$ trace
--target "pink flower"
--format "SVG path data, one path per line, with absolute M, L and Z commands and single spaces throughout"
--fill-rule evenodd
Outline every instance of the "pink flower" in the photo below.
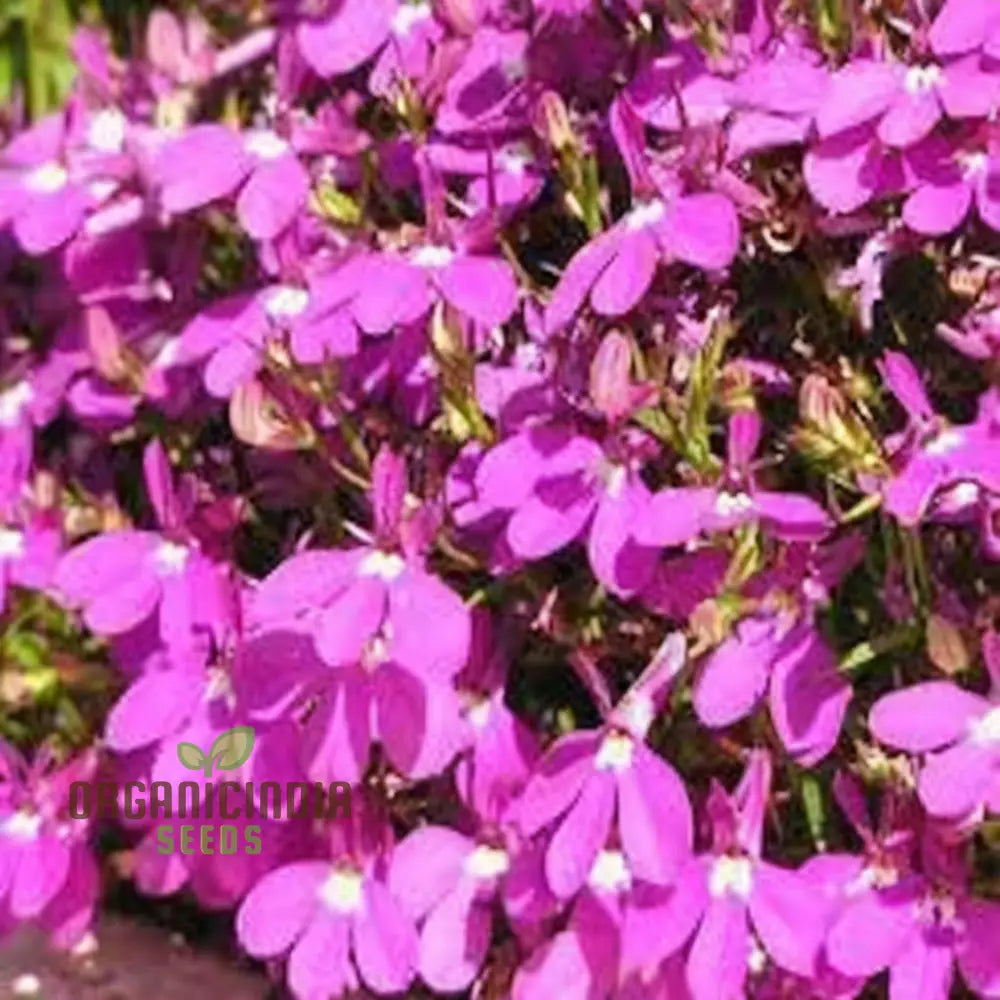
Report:
M 767 956 L 783 969 L 810 980 L 818 971 L 823 938 L 828 922 L 829 904 L 816 894 L 802 873 L 766 862 L 762 857 L 763 820 L 770 787 L 771 761 L 765 752 L 755 751 L 750 757 L 742 782 L 731 797 L 715 782 L 707 805 L 713 832 L 712 851 L 693 860 L 679 873 L 675 888 L 652 893 L 636 914 L 636 943 L 642 942 L 632 960 L 651 968 L 678 949 L 695 932 L 686 963 L 687 984 L 693 1000 L 716 1000 L 742 994 L 750 969 L 761 969 Z
M 691 813 L 684 787 L 674 770 L 645 744 L 645 738 L 671 678 L 683 664 L 683 641 L 674 634 L 645 673 L 613 709 L 604 686 L 597 680 L 593 689 L 607 721 L 599 730 L 575 732 L 559 738 L 542 758 L 517 804 L 516 815 L 522 832 L 530 837 L 551 826 L 552 832 L 545 858 L 546 881 L 557 897 L 567 900 L 581 888 L 616 825 L 626 862 L 636 877 L 657 884 L 670 884 L 690 851 L 692 832 Z
M 928 755 L 918 777 L 921 800 L 932 814 L 958 820 L 985 806 L 989 812 L 1000 812 L 1000 697 L 985 698 L 945 681 L 930 681 L 884 695 L 873 707 L 869 721 L 873 733 L 882 743 L 911 753 Z M 996 644 L 994 635 L 990 635 L 991 650 Z
M 279 867 L 264 876 L 249 893 L 237 913 L 237 934 L 243 947 L 257 958 L 288 957 L 287 984 L 297 1000 L 321 1000 L 340 996 L 363 985 L 379 994 L 400 993 L 410 985 L 417 967 L 418 939 L 413 924 L 385 882 L 387 857 L 385 840 L 392 833 L 366 811 L 363 817 L 351 819 L 351 834 L 329 860 L 300 860 Z
M 730 418 L 727 464 L 723 476 L 715 487 L 693 487 L 667 488 L 653 494 L 634 529 L 637 542 L 647 546 L 680 545 L 703 533 L 730 531 L 743 524 L 759 521 L 777 537 L 792 540 L 819 540 L 831 527 L 830 517 L 814 500 L 799 494 L 764 490 L 757 486 L 750 462 L 760 442 L 761 424 L 759 416 L 753 411 L 741 410 Z
M 156 157 L 153 174 L 164 210 L 172 214 L 185 213 L 237 193 L 236 209 L 241 222 L 251 236 L 259 240 L 272 240 L 288 227 L 305 204 L 310 184 L 309 176 L 287 140 L 270 130 L 247 131 L 242 136 L 221 125 L 196 125 L 179 137 L 165 143 Z M 190 169 L 191 163 L 199 163 L 197 172 Z
M 87 842 L 91 831 L 88 821 L 69 818 L 69 786 L 76 781 L 88 782 L 93 776 L 97 758 L 88 752 L 57 768 L 50 754 L 41 751 L 30 766 L 11 746 L 0 740 L 0 930 L 10 921 L 32 921 L 47 931 L 57 946 L 68 948 L 76 944 L 91 925 L 98 894 L 98 873 Z
M 217 630 L 225 624 L 229 610 L 225 577 L 218 566 L 205 555 L 185 523 L 186 510 L 174 489 L 164 451 L 156 440 L 145 454 L 145 482 L 162 531 L 122 530 L 101 534 L 71 549 L 59 562 L 52 584 L 70 606 L 82 607 L 86 626 L 103 635 L 121 635 L 157 613 L 163 642 L 182 646 L 192 641 L 198 630 Z

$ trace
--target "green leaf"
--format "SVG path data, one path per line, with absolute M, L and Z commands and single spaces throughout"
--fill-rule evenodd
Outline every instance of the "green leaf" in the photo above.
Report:
M 182 742 L 178 744 L 178 758 L 181 764 L 186 768 L 190 770 L 199 771 L 205 766 L 207 759 L 201 749 L 192 743 Z
M 249 726 L 239 726 L 224 732 L 217 737 L 212 746 L 206 765 L 206 773 L 211 773 L 212 765 L 221 770 L 235 770 L 248 760 L 253 749 L 255 740 L 255 734 L 253 728 Z
M 826 817 L 822 791 L 820 786 L 814 775 L 806 774 L 802 776 L 801 789 L 801 796 L 808 826 L 814 843 L 818 849 L 824 850 Z

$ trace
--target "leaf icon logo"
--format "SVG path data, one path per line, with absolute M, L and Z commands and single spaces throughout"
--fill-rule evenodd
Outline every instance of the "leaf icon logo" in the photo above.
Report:
M 252 726 L 239 726 L 223 732 L 215 739 L 207 756 L 196 744 L 181 742 L 178 746 L 178 759 L 185 768 L 195 771 L 202 771 L 206 777 L 211 777 L 213 769 L 224 770 L 236 770 L 250 758 L 255 742 L 255 732 Z

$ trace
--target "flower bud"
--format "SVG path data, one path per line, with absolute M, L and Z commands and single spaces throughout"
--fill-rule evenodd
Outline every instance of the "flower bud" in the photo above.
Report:
M 548 90 L 541 95 L 535 106 L 533 117 L 533 126 L 537 135 L 558 153 L 577 145 L 570 122 L 568 111 L 560 95 L 554 91 Z
M 971 657 L 960 630 L 952 621 L 940 614 L 934 612 L 928 619 L 925 635 L 927 653 L 934 665 L 945 674 L 953 675 L 967 670 L 971 664 Z

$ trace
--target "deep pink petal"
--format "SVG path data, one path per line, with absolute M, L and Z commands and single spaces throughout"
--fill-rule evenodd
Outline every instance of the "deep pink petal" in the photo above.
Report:
M 693 823 L 690 806 L 683 783 L 671 766 L 644 745 L 634 745 L 632 765 L 617 773 L 618 822 L 623 852 L 635 877 L 648 882 L 663 885 L 671 883 L 681 865 L 690 855 L 693 833 Z
M 195 125 L 178 139 L 167 144 L 161 151 L 155 167 L 155 176 L 161 186 L 161 201 L 164 209 L 172 213 L 186 212 L 233 193 L 250 168 L 252 162 L 244 150 L 240 137 L 229 128 L 219 125 Z
M 289 226 L 297 214 L 305 205 L 309 190 L 309 175 L 296 156 L 288 154 L 272 160 L 267 160 L 256 165 L 252 171 L 237 200 L 237 213 L 240 221 L 251 237 L 260 240 L 272 240 Z
M 630 311 L 639 303 L 651 284 L 660 254 L 652 233 L 646 229 L 629 231 L 626 222 L 626 229 L 618 243 L 617 250 L 595 282 L 591 290 L 591 303 L 595 312 L 608 317 L 620 316 Z
M 1000 754 L 993 748 L 966 743 L 960 744 L 928 757 L 919 775 L 918 788 L 921 800 L 928 812 L 935 816 L 960 819 L 988 800 L 994 784 L 1000 776 Z
M 38 917 L 62 889 L 69 873 L 70 861 L 69 848 L 62 838 L 50 833 L 42 833 L 36 837 L 22 842 L 17 857 L 17 866 L 14 872 L 8 900 L 9 909 L 14 917 L 22 920 Z
M 652 495 L 645 511 L 637 519 L 634 536 L 640 544 L 650 546 L 669 546 L 682 544 L 697 536 L 701 528 L 703 517 L 715 502 L 716 494 L 714 490 L 706 488 L 666 488 Z
M 385 618 L 387 607 L 385 583 L 377 577 L 359 576 L 342 591 L 318 616 L 318 630 L 315 635 L 317 650 L 324 661 L 332 666 L 341 666 L 360 662 L 367 643 L 377 633 Z
M 106 728 L 106 739 L 109 746 L 121 752 L 126 752 L 147 746 L 177 731 L 187 721 L 203 694 L 204 682 L 199 675 L 180 669 L 167 669 L 147 673 L 131 685 L 114 706 L 108 716 Z
M 769 955 L 783 968 L 808 978 L 815 975 L 827 925 L 828 910 L 810 882 L 803 878 L 799 872 L 758 861 L 754 868 L 752 893 L 749 902 L 750 915 L 755 929 Z
M 471 620 L 469 611 L 459 595 L 435 576 L 411 567 L 389 585 L 389 620 L 392 627 L 390 650 L 392 658 L 417 676 L 444 681 L 453 676 L 465 665 L 471 640 Z M 427 628 L 430 622 L 434 623 L 433 629 Z
M 890 994 L 893 1000 L 946 1000 L 951 994 L 954 972 L 954 956 L 951 942 L 922 933 L 913 935 L 907 948 L 892 965 L 890 972 Z
M 721 898 L 713 899 L 706 912 L 689 954 L 686 971 L 688 985 L 695 1000 L 730 1000 L 741 995 L 747 974 L 751 945 L 746 909 L 742 902 L 727 894 Z
M 500 325 L 510 318 L 517 306 L 518 289 L 509 265 L 502 259 L 483 256 L 459 256 L 440 272 L 437 278 L 442 294 L 455 308 L 490 328 Z
M 599 851 L 605 846 L 614 816 L 615 800 L 615 781 L 611 772 L 594 770 L 587 779 L 579 796 L 557 829 L 547 849 L 545 863 L 546 881 L 555 895 L 564 899 L 572 897 L 587 880 Z
M 386 39 L 390 29 L 390 13 L 387 5 L 378 0 L 341 0 L 326 18 L 315 20 L 303 20 L 299 25 L 296 37 L 303 56 L 315 72 L 322 77 L 329 77 L 349 72 L 371 58 Z
M 966 932 L 963 943 L 958 950 L 958 963 L 966 983 L 978 995 L 989 1000 L 1000 998 L 1000 950 L 996 947 L 1000 938 L 1000 903 L 983 900 L 971 900 L 962 908 L 961 917 L 965 923 Z
M 579 794 L 583 785 L 594 766 L 594 760 L 601 738 L 600 732 L 580 731 L 562 736 L 549 750 L 541 760 L 523 792 L 517 806 L 517 815 L 520 827 L 527 836 L 531 836 L 567 811 Z

